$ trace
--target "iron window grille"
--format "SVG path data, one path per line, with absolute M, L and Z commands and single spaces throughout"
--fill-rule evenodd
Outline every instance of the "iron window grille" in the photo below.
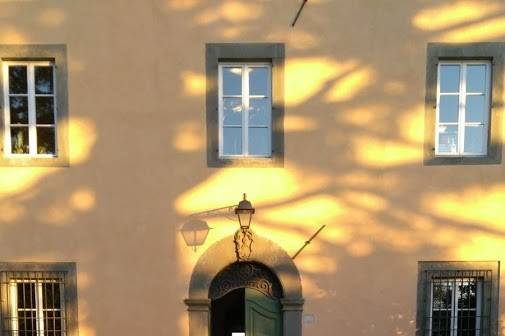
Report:
M 39 271 L 35 272 L 27 271 L 5 271 L 0 273 L 0 291 L 2 310 L 2 336 L 67 336 L 67 327 L 65 309 L 65 272 L 52 272 Z
M 492 292 L 493 280 L 492 270 L 453 270 L 449 271 L 439 270 L 426 270 L 420 274 L 424 293 L 423 304 L 424 310 L 421 335 L 426 336 L 490 336 L 491 318 L 491 303 L 490 296 Z

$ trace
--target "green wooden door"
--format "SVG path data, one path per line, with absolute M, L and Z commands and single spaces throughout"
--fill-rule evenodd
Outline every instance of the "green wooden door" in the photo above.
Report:
M 245 288 L 245 314 L 246 336 L 282 336 L 282 319 L 279 301 L 268 297 L 255 289 Z

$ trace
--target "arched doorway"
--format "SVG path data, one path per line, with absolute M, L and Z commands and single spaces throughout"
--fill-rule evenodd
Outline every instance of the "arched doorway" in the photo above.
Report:
M 223 297 L 227 294 L 218 295 L 213 285 L 215 279 L 219 279 L 218 274 L 224 270 L 230 270 L 229 265 L 261 265 L 271 273 L 279 285 L 281 294 L 273 294 L 280 310 L 281 327 L 280 336 L 302 336 L 302 323 L 303 299 L 300 275 L 293 261 L 285 251 L 272 241 L 253 234 L 250 254 L 246 260 L 238 261 L 236 248 L 233 236 L 225 238 L 213 244 L 200 258 L 194 267 L 189 286 L 189 295 L 185 302 L 188 307 L 189 323 L 189 336 L 211 336 L 212 328 L 211 324 L 212 298 Z M 224 293 L 231 293 L 234 289 L 247 288 L 254 290 L 248 294 L 267 296 L 261 291 L 268 288 L 264 282 L 259 281 L 257 286 L 247 286 L 225 285 L 220 287 L 225 289 Z M 254 334 L 247 334 L 247 336 L 254 336 Z M 246 291 L 243 296 L 246 300 Z M 242 295 L 238 291 L 236 295 Z
M 235 262 L 218 273 L 211 283 L 209 294 L 211 301 L 211 336 L 236 336 L 249 335 L 260 336 L 264 335 L 273 336 L 282 336 L 282 313 L 281 309 L 282 287 L 276 276 L 264 265 L 253 262 Z

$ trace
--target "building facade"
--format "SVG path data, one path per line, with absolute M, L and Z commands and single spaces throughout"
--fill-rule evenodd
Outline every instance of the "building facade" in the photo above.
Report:
M 0 319 L 2 335 L 57 335 L 70 336 L 127 335 L 214 336 L 265 335 L 490 336 L 505 335 L 500 260 L 505 259 L 505 171 L 503 162 L 504 120 L 505 3 L 492 0 L 356 0 L 352 1 L 310 0 L 141 0 L 126 1 L 0 0 L 0 121 L 2 154 L 0 160 Z M 245 192 L 255 210 L 249 228 L 241 229 L 234 210 Z M 304 244 L 325 225 L 309 244 Z

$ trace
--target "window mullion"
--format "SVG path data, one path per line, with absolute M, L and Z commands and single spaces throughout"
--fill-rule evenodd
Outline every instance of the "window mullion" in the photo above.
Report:
M 459 117 L 458 136 L 458 140 L 459 154 L 465 154 L 464 134 L 465 136 L 465 122 L 466 118 L 465 114 L 466 112 L 466 72 L 467 66 L 464 62 L 463 64 L 461 64 L 460 85 L 460 89 L 459 112 Z
M 429 335 L 427 336 L 431 336 L 432 334 L 433 316 L 433 303 L 434 287 L 434 283 L 433 279 L 431 279 L 431 283 L 430 290 L 431 291 L 430 295 L 429 314 L 428 325 L 429 331 Z
M 8 64 L 3 64 L 3 83 L 5 83 L 4 88 L 4 118 L 5 122 L 4 145 L 4 151 L 10 155 L 12 153 L 11 148 L 12 150 L 11 143 L 11 137 L 10 116 L 9 91 L 8 68 L 9 68 Z
M 64 315 L 65 310 L 66 312 L 65 301 L 65 285 L 62 281 L 59 286 L 60 294 L 60 310 L 59 308 L 60 314 L 60 322 L 62 333 L 63 336 L 67 335 L 66 334 L 66 319 Z
M 483 297 L 483 284 L 481 280 L 480 280 L 478 281 L 477 282 L 476 303 L 476 319 L 475 324 L 476 332 L 475 336 L 480 336 L 481 327 L 482 323 L 481 318 L 482 303 Z
M 11 315 L 12 313 L 11 320 L 11 330 L 14 330 L 13 335 L 18 336 L 19 326 L 18 302 L 17 284 L 16 282 L 11 280 L 9 284 L 10 288 L 9 292 L 11 301 Z
M 218 117 L 219 139 L 219 153 L 223 155 L 223 147 L 224 149 L 223 143 L 224 139 L 223 138 L 224 134 L 223 125 L 223 99 L 224 101 L 223 94 L 223 66 L 219 64 L 218 79 Z
M 457 336 L 457 329 L 456 331 L 457 325 L 457 312 L 458 310 L 456 296 L 457 298 L 456 291 L 457 293 L 456 286 L 456 279 L 450 281 L 450 283 L 452 287 L 451 300 L 451 329 L 450 335 L 453 336 Z
M 269 137 L 268 141 L 269 147 L 268 151 L 269 155 L 272 155 L 272 132 L 273 126 L 272 128 L 273 107 L 273 101 L 272 96 L 273 98 L 272 89 L 272 69 L 270 65 L 268 73 L 267 86 L 268 99 L 270 100 L 269 108 L 270 106 L 268 125 L 268 133 Z
M 440 94 L 440 70 L 441 68 L 439 64 L 437 67 L 437 82 L 436 103 L 436 109 L 435 114 L 436 112 L 435 120 L 436 118 L 435 127 L 435 144 L 436 154 L 438 154 L 439 148 L 439 141 L 440 117 L 439 119 L 440 110 L 439 112 L 440 106 L 440 99 L 441 95 Z
M 28 113 L 29 135 L 29 155 L 36 155 L 37 153 L 36 125 L 35 91 L 34 76 L 34 64 L 27 64 L 27 71 L 28 79 L 27 77 L 28 89 Z
M 243 106 L 242 121 L 243 130 L 242 134 L 243 138 L 243 155 L 248 155 L 249 153 L 248 135 L 249 131 L 248 126 L 248 122 L 249 104 L 250 106 L 249 99 L 249 67 L 245 64 L 242 71 L 243 72 L 242 81 L 242 97 L 243 95 L 242 102 Z
M 37 335 L 41 335 L 42 336 L 44 333 L 44 322 L 43 301 L 43 287 L 41 282 L 37 281 L 36 284 L 36 308 L 37 314 L 36 312 L 37 322 L 36 324 L 37 328 Z
M 491 117 L 492 102 L 491 99 L 492 95 L 491 78 L 492 64 L 486 64 L 486 83 L 485 88 L 486 92 L 484 94 L 486 101 L 486 107 L 485 120 L 483 120 L 484 126 L 484 131 L 483 146 L 485 146 L 484 153 L 487 154 L 489 149 L 489 145 L 490 129 L 489 127 L 490 123 L 489 121 Z
M 59 151 L 58 130 L 56 126 L 58 118 L 58 103 L 57 101 L 59 97 L 57 96 L 56 92 L 57 92 L 56 88 L 57 84 L 56 73 L 56 65 L 53 63 L 51 63 L 52 68 L 53 90 L 52 96 L 53 98 L 53 111 L 54 121 L 53 125 L 54 133 L 54 145 L 55 143 L 54 151 L 54 155 L 58 155 Z

